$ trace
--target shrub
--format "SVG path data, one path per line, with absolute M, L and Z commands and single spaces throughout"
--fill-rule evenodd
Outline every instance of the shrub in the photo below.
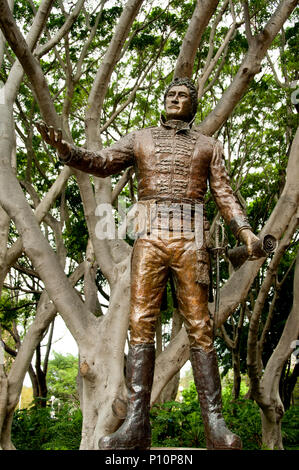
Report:
M 55 408 L 49 406 L 42 408 L 34 406 L 21 410 L 16 410 L 12 425 L 12 440 L 17 449 L 24 450 L 75 450 L 79 449 L 81 437 L 82 419 L 81 411 L 72 405 L 59 403 Z M 183 402 L 174 401 L 156 405 L 151 409 L 152 432 L 152 447 L 179 447 L 206 448 L 203 424 L 195 386 L 192 382 L 190 387 L 182 392 Z M 246 392 L 245 387 L 241 389 L 241 397 L 236 401 L 232 401 L 231 386 L 223 388 L 223 416 L 229 428 L 241 437 L 244 450 L 258 450 L 262 448 L 260 411 L 257 405 L 253 401 L 243 398 Z M 297 406 L 293 406 L 286 412 L 282 422 L 282 432 L 284 448 L 288 450 L 299 449 L 299 411 Z
M 290 407 L 286 412 L 283 418 L 282 423 L 282 435 L 284 447 L 287 450 L 299 450 L 299 407 L 295 405 Z
M 53 407 L 48 406 L 44 408 L 40 408 L 35 406 L 21 410 L 17 410 L 14 415 L 12 426 L 12 440 L 16 448 L 20 450 L 75 450 L 79 449 L 81 437 L 82 419 L 81 410 L 72 408 L 67 405 L 64 405 L 54 411 Z
M 204 429 L 199 405 L 196 390 L 194 383 L 191 383 L 190 387 L 186 390 L 182 392 L 183 400 L 181 403 L 177 402 L 170 402 L 163 404 L 155 405 L 151 411 L 152 429 L 152 445 L 156 447 L 192 447 L 190 448 L 206 447 L 204 435 Z M 232 396 L 231 385 L 224 387 L 222 395 L 223 403 L 223 416 L 229 429 L 239 435 L 242 440 L 244 450 L 258 450 L 262 449 L 262 435 L 260 411 L 258 405 L 251 400 L 244 398 L 247 390 L 244 382 L 241 387 L 240 399 L 233 401 Z M 286 412 L 282 421 L 282 429 L 283 445 L 286 450 L 299 449 L 299 411 L 298 406 L 293 406 Z
M 199 405 L 196 390 L 194 383 L 191 383 L 190 388 L 182 392 L 183 400 L 181 403 L 177 402 L 171 402 L 160 405 L 155 405 L 151 411 L 152 429 L 152 446 L 179 447 L 206 447 L 204 433 L 204 429 Z M 261 449 L 261 420 L 258 406 L 253 402 L 242 397 L 237 401 L 232 401 L 230 387 L 226 387 L 223 392 L 223 416 L 229 428 L 234 432 L 240 436 L 243 442 L 243 448 L 247 450 Z

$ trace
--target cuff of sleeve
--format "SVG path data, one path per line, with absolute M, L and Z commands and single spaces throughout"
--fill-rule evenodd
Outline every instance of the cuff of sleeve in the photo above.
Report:
M 236 238 L 238 238 L 240 233 L 243 229 L 248 229 L 252 230 L 252 228 L 249 223 L 246 217 L 244 216 L 236 216 L 232 218 L 229 223 L 229 227 L 232 232 Z
M 72 147 L 72 150 L 65 156 L 61 154 L 58 153 L 58 158 L 61 163 L 66 164 L 70 163 L 73 158 L 74 154 L 73 149 Z

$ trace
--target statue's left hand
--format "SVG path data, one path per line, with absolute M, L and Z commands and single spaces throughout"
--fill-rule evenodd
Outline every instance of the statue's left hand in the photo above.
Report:
M 254 256 L 254 246 L 260 242 L 259 238 L 249 229 L 242 229 L 239 235 L 239 238 L 247 247 L 249 258 L 253 256 Z
M 51 145 L 56 148 L 59 154 L 62 159 L 66 158 L 70 154 L 72 146 L 69 143 L 62 139 L 62 133 L 61 129 L 55 129 L 51 126 L 47 126 L 44 122 L 36 122 L 36 126 L 45 142 Z

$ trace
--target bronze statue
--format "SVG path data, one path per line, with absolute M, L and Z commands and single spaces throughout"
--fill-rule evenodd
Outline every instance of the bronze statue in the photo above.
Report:
M 216 355 L 213 344 L 213 322 L 208 313 L 209 259 L 205 238 L 199 246 L 195 240 L 195 228 L 191 223 L 191 231 L 187 235 L 157 223 L 158 235 L 154 237 L 138 237 L 134 244 L 132 257 L 130 331 L 130 345 L 127 362 L 128 407 L 126 419 L 116 432 L 99 440 L 99 449 L 149 449 L 151 444 L 151 432 L 149 416 L 155 357 L 155 324 L 160 311 L 162 296 L 170 271 L 174 279 L 179 310 L 184 319 L 190 343 L 190 357 L 203 418 L 208 449 L 241 449 L 242 445 L 240 438 L 228 430 L 222 416 L 221 388 Z M 208 182 L 217 205 L 224 219 L 238 239 L 246 244 L 250 256 L 258 239 L 253 233 L 240 205 L 234 196 L 224 164 L 222 145 L 213 138 L 205 136 L 192 127 L 198 103 L 196 88 L 190 79 L 182 78 L 173 81 L 165 92 L 164 102 L 166 118 L 161 117 L 161 125 L 132 132 L 107 149 L 94 152 L 73 146 L 63 140 L 61 133 L 41 123 L 38 127 L 44 140 L 56 148 L 63 163 L 102 178 L 117 173 L 134 164 L 138 186 L 138 199 L 141 205 L 154 205 L 163 222 L 163 207 L 175 205 L 176 209 L 189 204 L 191 208 L 191 218 L 194 223 L 194 208 L 196 204 L 203 204 Z M 205 234 L 209 228 L 205 215 L 201 223 Z

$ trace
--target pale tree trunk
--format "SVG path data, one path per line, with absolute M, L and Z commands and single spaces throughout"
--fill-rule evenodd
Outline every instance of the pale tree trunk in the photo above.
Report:
M 262 427 L 262 436 L 264 447 L 271 449 L 283 449 L 281 430 L 281 423 L 284 413 L 284 407 L 279 394 L 279 383 L 283 367 L 286 361 L 292 352 L 291 345 L 293 341 L 298 339 L 299 331 L 299 293 L 298 289 L 299 281 L 299 254 L 298 252 L 295 266 L 293 306 L 288 318 L 281 337 L 273 353 L 266 366 L 265 371 L 261 380 L 261 388 L 265 405 L 261 407 Z
M 2 345 L 0 345 L 1 350 L 0 351 L 0 355 L 1 359 L 0 364 L 0 435 L 2 435 L 2 431 L 5 423 L 5 419 L 7 407 L 8 395 L 8 382 L 4 367 L 4 352 L 2 348 Z M 4 449 L 3 448 L 2 442 L 0 440 L 0 450 Z M 3 358 L 2 360 L 2 356 L 3 354 Z M 2 362 L 3 359 L 3 364 Z
M 298 290 L 299 280 L 299 255 L 297 254 L 294 278 L 293 301 L 293 305 L 282 334 L 278 344 L 268 362 L 264 373 L 260 383 L 260 393 L 262 398 L 261 409 L 263 428 L 263 443 L 267 448 L 274 449 L 282 449 L 281 422 L 284 413 L 284 409 L 281 398 L 279 394 L 279 383 L 282 370 L 285 362 L 291 354 L 291 343 L 298 338 L 299 332 L 299 294 Z M 290 223 L 285 235 L 286 239 L 285 243 L 288 244 L 287 235 L 295 230 L 299 222 L 299 215 L 298 208 L 299 202 L 298 191 L 299 165 L 299 128 L 298 128 L 292 145 L 290 154 L 285 187 L 275 209 L 283 216 L 286 205 L 289 204 L 293 211 L 293 219 Z M 269 219 L 269 223 L 273 222 L 273 213 Z M 294 199 L 289 198 L 292 195 Z
M 31 210 L 24 198 L 16 179 L 12 175 L 9 167 L 5 161 L 2 176 L 0 199 L 10 216 L 13 212 L 13 219 L 23 240 L 23 249 L 32 262 L 44 283 L 47 291 L 78 344 L 80 357 L 80 373 L 83 379 L 82 396 L 83 425 L 81 449 L 96 449 L 98 440 L 102 435 L 112 431 L 119 424 L 119 417 L 111 415 L 112 406 L 119 400 L 126 398 L 123 371 L 123 355 L 128 325 L 130 281 L 130 249 L 122 240 L 113 242 L 101 241 L 95 237 L 95 228 L 97 221 L 95 214 L 96 203 L 88 175 L 76 172 L 84 206 L 86 219 L 97 261 L 110 284 L 111 288 L 109 309 L 105 317 L 95 318 L 80 301 L 76 293 L 69 289 L 70 286 L 55 255 L 43 237 Z M 29 49 L 17 30 L 10 43 L 19 56 L 26 73 L 30 76 L 43 115 L 49 124 L 58 122 L 41 69 L 31 55 Z M 130 26 L 142 2 L 128 2 L 129 8 L 124 10 L 113 44 L 115 57 L 113 62 L 104 61 L 105 75 L 105 87 L 110 82 L 106 62 L 111 68 L 110 74 L 119 55 L 119 46 L 124 43 Z M 102 194 L 107 200 L 109 197 L 109 188 L 105 184 Z M 96 86 L 102 90 L 103 82 Z M 18 207 L 18 211 L 14 211 L 13 207 Z
M 174 73 L 174 77 L 192 77 L 195 58 L 204 31 L 217 7 L 219 0 L 197 0 L 196 6 L 189 24 L 188 29 L 183 41 L 177 61 Z
M 104 99 L 106 95 L 110 79 L 115 65 L 119 59 L 122 49 L 130 31 L 131 26 L 144 0 L 128 0 L 126 5 L 117 25 L 114 35 L 110 43 L 102 63 L 98 71 L 91 91 L 89 95 L 88 105 L 85 119 L 86 127 L 87 146 L 89 149 L 98 148 L 100 140 L 98 132 L 98 123 L 102 108 Z
M 0 429 L 0 437 L 1 447 L 5 449 L 14 449 L 10 435 L 11 424 L 14 410 L 20 396 L 24 376 L 28 369 L 34 350 L 48 325 L 47 321 L 42 327 L 38 327 L 38 333 L 34 335 L 38 340 L 38 342 L 31 341 L 27 347 L 22 347 L 28 360 L 22 361 L 23 356 L 22 352 L 14 362 L 7 377 L 3 367 L 1 364 L 1 390 L 0 394 L 1 408 L 0 420 L 1 424 Z M 12 106 L 15 100 L 16 95 L 24 73 L 20 63 L 16 61 L 3 88 L 0 91 L 0 118 L 1 140 L 0 144 L 1 150 L 1 158 L 0 163 L 2 168 L 6 167 L 14 179 L 14 173 L 11 165 L 10 158 L 14 150 L 15 142 L 13 130 L 14 128 L 12 118 Z M 23 251 L 22 240 L 21 236 L 18 240 L 12 247 L 7 250 L 3 249 L 3 244 L 8 232 L 10 217 L 6 211 L 1 207 L 1 250 L 0 291 L 9 268 Z M 34 47 L 43 28 L 53 2 L 49 0 L 45 0 L 41 2 L 40 7 L 36 15 L 29 33 L 27 37 L 27 41 L 30 48 Z M 45 210 L 50 198 L 50 206 L 54 199 L 50 197 L 40 205 L 39 211 L 40 221 L 44 217 L 48 209 Z M 3 2 L 0 5 L 2 18 L 4 12 L 10 11 L 7 3 Z M 56 184 L 56 190 L 52 191 L 51 197 L 60 194 Z M 37 319 L 33 327 L 30 331 L 32 332 L 39 322 L 37 314 Z M 27 338 L 32 340 L 31 333 Z M 18 372 L 14 373 L 15 368 L 18 368 Z M 27 336 L 26 337 L 24 343 L 26 344 Z M 11 6 L 14 2 L 9 2 Z M 72 173 L 68 170 L 68 175 Z
M 178 390 L 180 378 L 180 371 L 178 371 L 163 389 L 160 394 L 158 401 L 159 403 L 163 403 L 169 401 L 175 400 Z M 177 308 L 174 308 L 172 318 L 172 326 L 170 340 L 173 340 L 176 335 L 178 334 L 181 329 L 183 321 L 182 317 L 179 312 Z
M 9 217 L 0 205 L 0 268 L 1 266 L 0 275 L 0 296 L 1 298 L 1 294 L 3 285 L 6 275 L 6 273 L 4 269 L 3 269 L 6 264 L 7 247 L 10 219 Z
M 232 357 L 233 379 L 233 396 L 235 400 L 239 397 L 240 391 L 241 381 L 240 358 L 240 345 L 241 333 L 243 325 L 246 305 L 242 305 L 237 326 L 233 324 L 234 337 L 230 338 L 223 323 L 221 326 L 219 335 L 223 338 L 225 342 L 227 347 L 231 352 Z
M 6 274 L 5 270 L 3 268 L 6 264 L 7 245 L 9 229 L 10 219 L 6 213 L 0 205 L 0 296 L 1 298 L 2 289 Z M 0 34 L 0 69 L 3 61 L 4 53 L 5 39 L 1 31 Z M 5 105 L 6 98 L 5 95 L 5 88 L 0 81 L 0 107 Z M 10 0 L 9 5 L 10 9 L 12 9 L 14 2 Z
M 120 280 L 114 272 L 117 289 L 111 291 L 110 312 L 103 317 L 96 318 L 92 313 L 88 312 L 69 282 L 64 273 L 60 263 L 40 231 L 31 209 L 28 205 L 17 182 L 9 167 L 2 167 L 0 179 L 0 199 L 5 209 L 13 219 L 19 232 L 23 239 L 24 250 L 44 283 L 46 289 L 56 308 L 60 312 L 73 336 L 77 341 L 80 353 L 80 372 L 83 379 L 83 416 L 82 449 L 93 449 L 98 439 L 103 432 L 107 432 L 111 425 L 111 407 L 116 397 L 123 396 L 123 354 L 128 324 L 128 316 L 123 314 L 123 310 L 127 312 L 129 307 L 123 299 L 129 299 L 130 272 L 128 268 L 129 264 L 127 260 L 118 267 L 121 274 Z M 99 429 L 95 430 L 96 424 Z
M 247 361 L 248 373 L 250 380 L 251 397 L 255 400 L 260 407 L 262 416 L 263 432 L 263 444 L 272 449 L 282 449 L 281 422 L 284 412 L 284 408 L 279 393 L 279 384 L 282 370 L 286 360 L 290 355 L 292 351 L 290 347 L 293 340 L 297 339 L 299 331 L 299 313 L 297 307 L 296 281 L 298 281 L 298 265 L 294 280 L 294 301 L 293 308 L 289 316 L 279 343 L 267 364 L 262 378 L 259 378 L 262 374 L 260 363 L 261 361 L 261 353 L 258 340 L 258 333 L 261 314 L 267 297 L 273 281 L 273 277 L 276 272 L 282 256 L 289 244 L 298 225 L 298 220 L 295 213 L 272 259 L 261 287 L 250 319 L 247 346 Z
M 115 429 L 119 423 L 119 416 L 113 414 L 112 409 L 117 410 L 118 404 L 126 401 L 126 390 L 124 380 L 124 350 L 128 326 L 128 316 L 130 296 L 130 263 L 127 258 L 118 263 L 114 270 L 114 282 L 111 288 L 109 308 L 107 313 L 97 319 L 96 329 L 87 336 L 85 342 L 79 344 L 80 360 L 80 373 L 83 379 L 81 406 L 83 414 L 83 424 L 81 449 L 96 449 L 99 438 Z
M 14 447 L 11 441 L 10 431 L 13 414 L 19 400 L 25 375 L 28 370 L 35 350 L 42 338 L 44 333 L 57 314 L 57 310 L 46 291 L 42 294 L 39 302 L 34 320 L 27 333 L 23 341 L 16 357 L 6 377 L 7 383 L 8 394 L 6 406 L 3 410 L 2 417 L 4 421 L 0 442 L 4 449 L 9 449 Z M 69 278 L 72 285 L 75 285 L 83 275 L 85 267 L 82 262 Z M 2 393 L 0 399 L 1 401 Z
M 13 128 L 11 118 L 11 113 L 7 110 L 5 94 L 4 92 L 1 96 L 0 111 L 0 130 L 1 134 L 0 149 L 0 163 L 1 169 L 7 158 L 8 165 L 11 165 L 11 154 L 13 149 Z M 3 359 L 3 363 L 0 364 L 0 435 L 1 437 L 6 425 L 6 418 L 5 420 L 7 406 L 9 398 L 8 387 L 8 382 L 4 367 L 4 357 Z M 8 225 L 10 221 L 10 216 L 0 202 L 2 219 L 1 222 L 3 223 L 2 230 L 2 243 L 3 239 L 7 238 L 8 232 Z M 1 271 L 6 262 L 6 251 L 2 247 L 1 267 Z M 5 277 L 1 272 L 1 279 L 2 283 L 0 287 L 0 291 L 1 291 Z M 6 449 L 1 438 L 0 443 L 1 449 Z M 8 448 L 12 449 L 13 447 L 9 439 L 9 444 Z M 3 351 L 1 343 L 1 357 Z
M 4 55 L 5 43 L 5 39 L 2 32 L 0 32 L 0 68 L 1 68 L 3 61 Z M 13 11 L 14 1 L 15 0 L 8 0 L 9 9 Z M 1 101 L 0 103 L 1 105 Z

